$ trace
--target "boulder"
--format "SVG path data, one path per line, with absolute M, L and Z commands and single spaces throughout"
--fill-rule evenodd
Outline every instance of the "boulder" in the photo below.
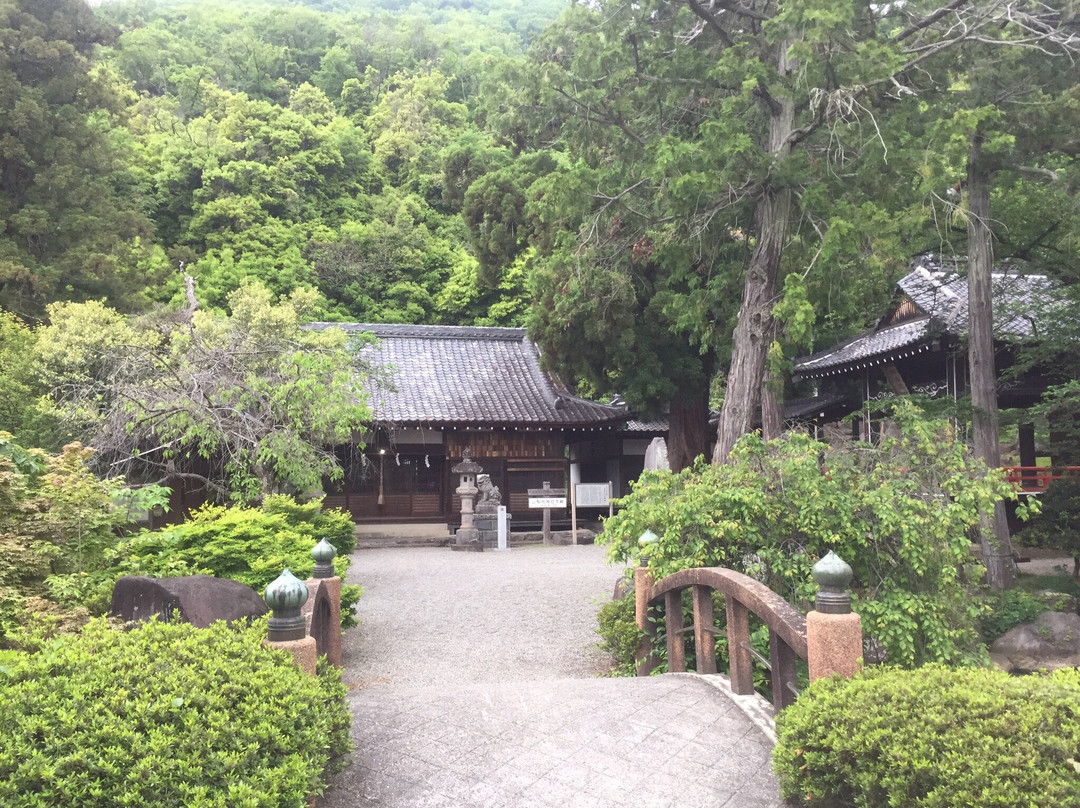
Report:
M 1055 612 L 1045 612 L 1034 622 L 1015 626 L 992 644 L 990 651 L 991 660 L 994 664 L 1010 673 L 1027 673 L 1043 669 L 1048 670 L 1080 666 L 1080 615 L 1075 613 Z
M 139 576 L 126 576 L 119 579 L 114 586 L 110 614 L 126 621 L 147 621 L 155 615 L 168 623 L 177 612 L 181 621 L 203 628 L 218 620 L 233 621 L 253 618 L 267 613 L 268 609 L 262 597 L 251 588 L 235 581 L 203 575 L 174 578 L 155 578 Z

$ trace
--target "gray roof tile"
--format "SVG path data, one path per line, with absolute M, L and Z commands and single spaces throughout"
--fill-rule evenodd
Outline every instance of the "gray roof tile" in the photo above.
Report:
M 373 386 L 369 403 L 378 421 L 400 424 L 417 423 L 434 426 L 492 424 L 559 427 L 615 427 L 627 419 L 626 408 L 595 403 L 572 395 L 539 366 L 539 351 L 527 337 L 525 329 L 345 323 L 314 323 L 307 327 L 317 330 L 336 327 L 355 333 L 371 332 L 380 340 L 365 351 L 372 362 L 391 369 L 391 387 Z
M 914 259 L 912 271 L 897 283 L 897 293 L 912 300 L 917 310 L 907 319 L 892 324 L 888 315 L 876 327 L 831 347 L 794 361 L 794 374 L 807 378 L 843 372 L 866 361 L 892 354 L 905 354 L 929 349 L 928 338 L 940 333 L 960 337 L 966 333 L 968 314 L 968 290 L 966 278 L 956 271 L 964 263 L 957 259 L 939 260 L 930 254 Z M 1036 313 L 1051 304 L 1053 284 L 1046 276 L 1017 274 L 1013 269 L 992 274 L 995 315 L 995 333 L 1003 336 L 1026 337 L 1035 334 Z

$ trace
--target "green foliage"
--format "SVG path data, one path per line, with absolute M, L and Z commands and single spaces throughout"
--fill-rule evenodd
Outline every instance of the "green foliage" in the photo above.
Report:
M 328 775 L 349 749 L 349 720 L 339 673 L 323 665 L 318 679 L 299 672 L 288 655 L 264 648 L 265 625 L 233 629 L 221 622 L 207 629 L 153 622 L 121 633 L 96 620 L 79 636 L 52 641 L 35 654 L 8 658 L 0 673 L 0 802 L 14 806 L 89 806 L 135 804 L 161 806 L 306 806 L 311 795 L 322 792 Z
M 1046 602 L 1021 589 L 1013 589 L 992 593 L 987 600 L 987 609 L 980 623 L 981 633 L 985 643 L 991 644 L 1014 626 L 1033 621 L 1049 609 Z
M 195 511 L 186 522 L 155 531 L 145 531 L 121 541 L 109 555 L 109 564 L 87 605 L 100 610 L 107 605 L 115 580 L 124 575 L 143 575 L 161 577 L 206 574 L 238 581 L 260 592 L 287 567 L 300 579 L 310 578 L 314 563 L 310 555 L 311 549 L 323 537 L 339 550 L 334 569 L 343 579 L 350 563 L 347 553 L 356 546 L 353 527 L 347 516 L 339 511 L 322 511 L 320 503 L 292 504 L 284 497 L 272 497 L 265 508 L 247 508 L 207 505 Z M 344 585 L 342 589 L 342 625 L 346 628 L 357 625 L 353 611 L 361 593 L 360 586 Z
M 148 224 L 122 149 L 114 136 L 122 103 L 110 73 L 92 64 L 96 47 L 113 39 L 117 31 L 96 18 L 89 5 L 81 0 L 4 0 L 0 5 L 0 128 L 4 166 L 0 174 L 0 303 L 22 315 L 39 316 L 46 301 L 108 297 L 114 305 L 130 308 L 145 304 L 144 290 L 157 279 L 135 273 Z
M 0 402 L 0 429 L 12 434 L 15 440 L 27 446 L 44 446 L 49 449 L 55 441 L 49 423 L 43 423 L 36 406 L 37 398 L 45 392 L 36 375 L 34 365 L 36 338 L 32 330 L 22 320 L 6 311 L 0 310 L 0 387 L 5 393 Z
M 97 460 L 110 474 L 122 469 L 138 473 L 141 478 L 171 483 L 177 473 L 200 475 L 215 496 L 245 503 L 280 490 L 307 492 L 320 488 L 325 478 L 335 479 L 343 473 L 330 447 L 347 442 L 368 421 L 366 366 L 358 355 L 364 339 L 349 337 L 340 329 L 306 330 L 301 327 L 319 309 L 320 297 L 311 290 L 299 289 L 276 301 L 270 291 L 256 281 L 245 281 L 228 297 L 232 313 L 227 317 L 200 310 L 178 319 L 167 314 L 130 321 L 98 303 L 50 306 L 51 324 L 39 331 L 40 370 L 52 391 L 52 411 L 98 449 Z
M 892 669 L 872 669 L 850 680 L 833 679 L 817 681 L 777 718 L 778 741 L 773 757 L 783 795 L 808 805 L 850 805 L 862 808 L 889 806 L 951 808 L 958 806 L 1055 808 L 1080 805 L 1080 723 L 1077 706 L 1080 701 L 1080 675 L 1074 668 L 1049 675 L 1013 677 L 998 671 L 971 668 L 954 670 L 931 664 L 915 672 Z
M 609 543 L 611 558 L 625 562 L 639 557 L 638 537 L 649 528 L 661 538 L 647 553 L 647 564 L 658 579 L 683 568 L 706 566 L 732 567 L 760 579 L 795 605 L 809 604 L 816 590 L 810 572 L 813 563 L 832 549 L 854 569 L 855 608 L 863 618 L 864 632 L 885 648 L 889 662 L 909 667 L 929 661 L 962 662 L 983 656 L 976 625 L 982 609 L 966 581 L 979 581 L 981 567 L 971 552 L 970 532 L 978 525 L 978 511 L 998 498 L 1015 496 L 999 474 L 990 472 L 972 457 L 949 423 L 924 420 L 911 406 L 899 406 L 893 415 L 901 435 L 876 447 L 861 445 L 832 447 L 797 433 L 767 444 L 755 436 L 744 437 L 727 466 L 699 465 L 678 474 L 655 472 L 644 475 L 615 517 L 607 521 L 600 540 Z
M 8 433 L 0 432 L 0 645 L 35 645 L 35 632 L 45 635 L 78 627 L 88 617 L 81 604 L 100 579 L 108 554 L 132 521 L 131 511 L 120 503 L 140 496 L 128 493 L 122 478 L 101 480 L 93 475 L 86 464 L 92 452 L 77 443 L 66 445 L 60 455 L 49 455 L 39 450 L 26 450 L 14 443 Z M 167 491 L 150 486 L 140 497 L 159 501 Z
M 1074 555 L 1080 555 L 1080 479 L 1074 478 L 1053 481 L 1040 499 L 1040 512 L 1029 521 L 1020 534 L 1019 541 L 1027 545 L 1062 550 Z
M 615 663 L 611 672 L 615 676 L 635 676 L 635 657 L 643 634 L 637 627 L 635 613 L 635 599 L 631 594 L 604 604 L 599 611 L 597 632 L 602 638 L 601 649 L 611 654 Z
M 345 511 L 337 509 L 324 509 L 321 499 L 302 503 L 288 495 L 273 495 L 265 497 L 259 509 L 266 514 L 278 514 L 283 515 L 290 526 L 308 531 L 316 540 L 324 539 L 334 546 L 340 556 L 347 556 L 356 549 L 356 525 Z

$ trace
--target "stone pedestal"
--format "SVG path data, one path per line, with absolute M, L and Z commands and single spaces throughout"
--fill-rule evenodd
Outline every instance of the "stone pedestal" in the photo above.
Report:
M 498 545 L 498 516 L 497 512 L 477 512 L 473 518 L 473 524 L 478 533 L 478 539 L 485 549 L 495 549 Z M 508 520 L 512 518 L 510 514 L 506 514 Z
M 480 540 L 480 531 L 474 526 L 475 520 L 473 509 L 473 498 L 478 490 L 472 486 L 461 486 L 456 490 L 461 498 L 461 512 L 462 522 L 455 534 L 455 543 L 452 549 L 476 549 L 475 545 L 479 544 L 481 551 L 483 546 Z
M 267 645 L 275 649 L 288 652 L 292 657 L 294 664 L 305 673 L 312 676 L 316 676 L 317 648 L 316 640 L 309 636 L 297 640 L 273 642 L 267 641 Z
M 863 655 L 861 621 L 857 613 L 835 614 L 822 613 L 815 610 L 808 613 L 806 617 L 808 664 L 810 681 L 837 675 L 846 678 L 854 676 L 861 668 Z
M 483 552 L 484 548 L 484 544 L 478 538 L 479 534 L 475 529 L 471 529 L 471 535 L 475 534 L 476 538 L 463 540 L 459 538 L 455 543 L 450 545 L 452 551 L 479 552 Z M 459 529 L 458 534 L 462 533 Z
M 302 608 L 301 613 L 305 616 L 308 635 L 316 640 L 317 655 L 325 655 L 330 663 L 338 667 L 342 666 L 341 592 L 342 582 L 341 577 L 336 576 L 328 578 L 311 578 L 305 581 L 309 594 L 309 598 Z

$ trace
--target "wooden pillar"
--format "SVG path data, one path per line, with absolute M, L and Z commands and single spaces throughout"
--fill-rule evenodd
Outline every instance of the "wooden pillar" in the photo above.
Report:
M 794 703 L 797 694 L 788 686 L 797 683 L 796 661 L 798 657 L 788 644 L 774 631 L 770 631 L 770 654 L 771 680 L 774 709 L 778 712 Z
M 746 607 L 730 596 L 726 596 L 727 628 L 731 686 L 734 693 L 740 695 L 749 695 L 754 692 L 752 658 L 749 648 L 750 640 L 749 613 Z
M 669 672 L 685 672 L 685 648 L 682 635 L 684 626 L 682 610 L 682 602 L 681 591 L 670 591 L 665 594 L 665 625 L 667 638 L 668 666 Z
M 694 585 L 692 589 L 694 617 L 695 641 L 696 669 L 699 674 L 715 674 L 717 670 L 715 655 L 714 618 L 712 591 L 709 587 L 701 585 Z
M 1018 428 L 1018 436 L 1020 460 L 1020 465 L 1025 468 L 1034 468 L 1037 462 L 1035 440 L 1035 428 L 1033 423 L 1021 423 Z M 1034 487 L 1037 483 L 1037 476 L 1035 472 L 1025 471 L 1022 475 L 1022 486 L 1026 489 Z
M 649 620 L 649 601 L 653 584 L 653 580 L 646 567 L 636 567 L 635 572 L 635 616 L 637 625 L 643 636 L 636 655 L 636 671 L 638 676 L 647 676 L 658 666 L 660 661 L 653 650 L 653 642 L 656 633 L 654 624 Z

